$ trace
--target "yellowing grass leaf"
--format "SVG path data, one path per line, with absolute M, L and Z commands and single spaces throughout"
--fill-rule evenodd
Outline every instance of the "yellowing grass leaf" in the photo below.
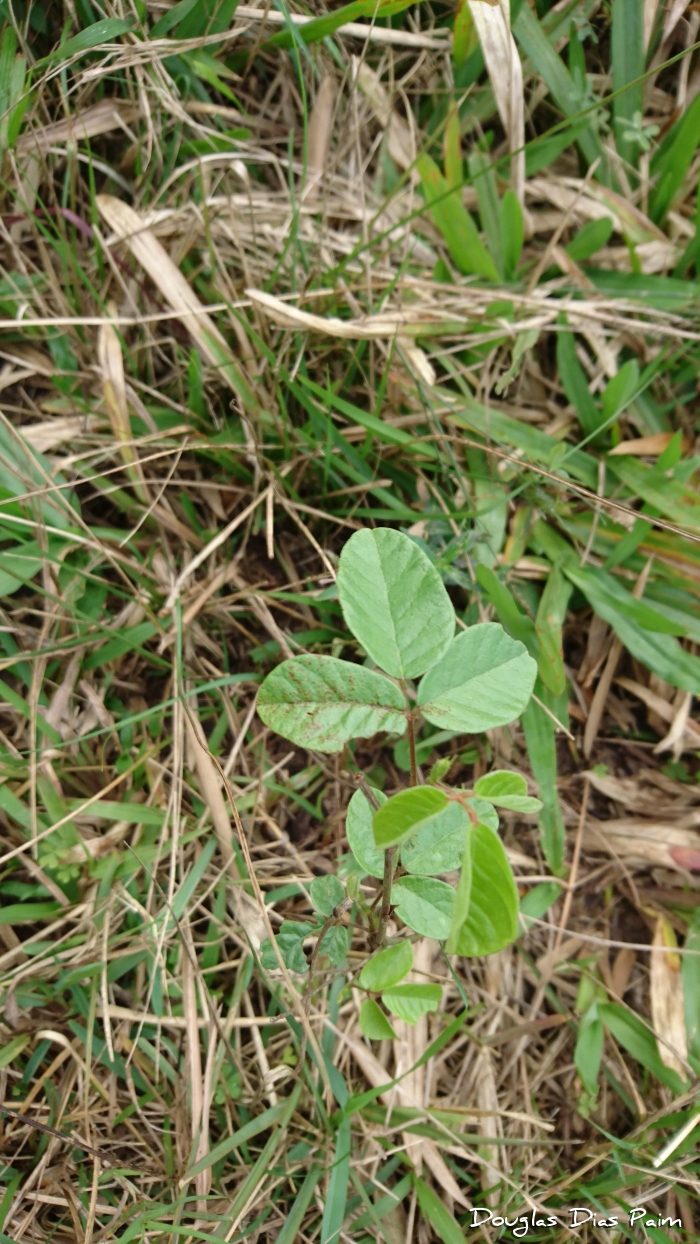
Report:
M 103 194 L 96 197 L 98 209 L 108 225 L 120 240 L 124 240 L 133 254 L 163 295 L 176 316 L 185 325 L 205 359 L 218 370 L 249 412 L 259 411 L 259 404 L 228 345 L 185 278 L 153 233 L 144 226 L 141 216 L 126 203 L 112 196 Z
M 500 117 L 508 138 L 510 150 L 514 153 L 511 162 L 511 180 L 512 186 L 522 206 L 523 202 L 525 176 L 523 80 L 521 62 L 510 28 L 510 0 L 487 0 L 469 0 L 469 7 L 476 27 L 491 81 Z

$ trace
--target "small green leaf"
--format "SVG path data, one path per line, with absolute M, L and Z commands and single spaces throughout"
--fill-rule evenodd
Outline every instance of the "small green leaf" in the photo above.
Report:
M 418 544 L 409 537 L 389 528 L 357 531 L 345 545 L 341 554 L 338 575 L 338 592 L 345 620 L 358 641 L 379 667 L 395 678 L 413 678 L 423 673 L 443 655 L 453 638 L 455 625 L 454 610 L 439 573 Z
M 557 899 L 561 896 L 562 890 L 560 885 L 555 882 L 543 882 L 536 885 L 523 896 L 520 901 L 520 913 L 525 916 L 540 920 Z
M 571 331 L 561 329 L 557 334 L 556 354 L 559 376 L 567 398 L 576 411 L 581 427 L 586 437 L 594 436 L 603 421 L 603 418 L 591 394 L 585 373 L 576 353 L 575 337 Z
M 442 757 L 431 768 L 428 779 L 430 783 L 439 783 L 444 779 L 454 763 L 455 757 Z
M 362 790 L 357 790 L 353 795 L 348 806 L 346 818 L 346 836 L 353 855 L 366 874 L 381 879 L 383 875 L 384 863 L 384 851 L 377 848 L 375 843 L 372 825 L 373 810 Z M 373 792 L 380 804 L 386 803 L 387 797 L 381 792 L 375 789 Z
M 57 59 L 66 61 L 72 57 L 93 49 L 98 46 L 114 42 L 119 37 L 130 30 L 131 26 L 130 22 L 120 19 L 109 18 L 94 23 L 86 27 L 76 35 L 54 49 L 36 65 L 43 65 Z
M 486 775 L 477 781 L 474 790 L 477 795 L 496 806 L 509 810 L 530 813 L 539 811 L 542 807 L 541 800 L 527 796 L 527 787 L 525 779 L 520 775 L 510 771 L 498 770 Z
M 604 216 L 594 220 L 588 221 L 574 236 L 571 241 L 564 249 L 576 263 L 583 263 L 599 250 L 607 244 L 614 228 L 613 219 L 609 216 Z
M 522 210 L 517 195 L 512 189 L 507 189 L 500 204 L 500 220 L 501 246 L 503 255 L 504 273 L 506 281 L 515 281 L 516 274 L 522 251 L 524 238 L 524 228 Z
M 460 804 L 451 801 L 446 808 L 428 821 L 415 833 L 403 842 L 401 848 L 401 863 L 408 873 L 425 876 L 432 876 L 452 872 L 459 868 L 469 823 L 468 815 Z M 490 805 L 486 805 L 496 818 L 495 828 L 498 828 L 498 819 Z
M 381 1040 L 395 1038 L 396 1034 L 387 1018 L 376 1001 L 367 998 L 362 1004 L 359 1015 L 359 1022 L 362 1033 L 370 1040 Z
M 317 927 L 309 923 L 301 922 L 283 921 L 275 940 L 285 965 L 289 970 L 303 974 L 308 970 L 308 964 L 303 947 L 303 940 L 312 933 Z M 269 970 L 279 970 L 279 962 L 273 946 L 269 939 L 265 939 L 261 946 L 261 960 L 263 967 Z
M 30 1037 L 30 1033 L 25 1033 L 17 1036 L 10 1040 L 9 1043 L 0 1050 L 0 1068 L 4 1068 L 10 1065 L 22 1052 L 29 1043 Z
M 416 833 L 438 813 L 442 812 L 448 805 L 447 795 L 436 787 L 422 786 L 402 791 L 388 800 L 373 814 L 373 827 L 374 839 L 377 846 L 384 849 L 394 846 L 411 833 Z
M 336 925 L 327 930 L 320 947 L 320 953 L 327 955 L 331 964 L 336 967 L 340 966 L 346 959 L 349 947 L 349 933 L 347 927 L 340 925 Z
M 470 797 L 466 801 L 469 807 L 474 811 L 476 819 L 474 823 L 478 822 L 487 826 L 495 832 L 499 831 L 499 817 L 495 808 L 491 802 L 478 797 Z
M 677 1094 L 683 1093 L 688 1086 L 681 1075 L 664 1064 L 659 1054 L 656 1038 L 635 1014 L 625 1009 L 621 1004 L 611 1003 L 598 1003 L 598 1013 L 605 1026 L 612 1034 L 616 1041 L 659 1080 Z
M 374 955 L 363 968 L 358 979 L 359 987 L 372 992 L 379 992 L 388 987 L 398 984 L 413 967 L 413 950 L 410 942 L 405 940 Z
M 314 878 L 309 887 L 309 892 L 314 908 L 325 917 L 330 917 L 334 909 L 345 897 L 344 889 L 340 880 L 333 874 Z
M 472 733 L 478 733 L 510 722 L 524 711 L 530 699 L 537 671 L 536 663 L 529 655 L 523 644 L 509 636 L 497 622 L 473 625 L 456 638 L 445 655 L 422 679 L 418 691 L 418 702 L 425 718 L 434 725 Z
M 260 687 L 257 704 L 259 717 L 266 725 L 294 743 L 324 752 L 338 752 L 350 738 L 368 738 L 380 731 L 403 735 L 406 725 L 404 699 L 398 687 L 378 673 L 332 657 L 308 655 L 291 658 L 283 662 L 271 672 Z
M 471 830 L 471 889 L 468 913 L 456 940 L 456 953 L 471 957 L 492 954 L 513 942 L 517 936 L 518 896 L 513 874 L 500 838 L 484 825 L 476 825 Z
M 398 985 L 384 989 L 382 993 L 382 1001 L 389 1011 L 408 1023 L 413 1024 L 423 1015 L 431 1011 L 436 1011 L 442 996 L 441 986 L 437 984 L 423 984 L 418 983 Z
M 397 880 L 392 888 L 391 901 L 400 919 L 414 931 L 424 936 L 440 940 L 447 938 L 450 932 L 455 896 L 455 891 L 450 885 L 428 876 L 406 876 Z

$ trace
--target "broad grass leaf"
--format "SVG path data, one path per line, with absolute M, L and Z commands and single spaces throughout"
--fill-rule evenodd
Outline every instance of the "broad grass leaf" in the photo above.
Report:
M 389 1021 L 376 1001 L 367 998 L 362 1004 L 359 1015 L 359 1024 L 362 1032 L 370 1040 L 381 1040 L 395 1038 L 396 1035 Z
M 464 206 L 457 191 L 451 190 L 448 182 L 430 156 L 421 153 L 416 162 L 416 167 L 421 179 L 423 191 L 434 223 L 444 239 L 453 262 L 460 272 L 466 275 L 478 275 L 495 282 L 499 279 L 497 268 L 482 241 L 470 214 Z
M 700 141 L 700 95 L 696 97 L 671 129 L 651 161 L 651 175 L 654 180 L 654 189 L 651 196 L 649 210 L 650 218 L 658 224 L 669 210 L 682 187 Z
M 351 798 L 346 815 L 346 836 L 351 850 L 356 860 L 368 875 L 382 879 L 384 870 L 384 851 L 378 848 L 375 843 L 372 824 L 373 810 L 362 790 L 357 790 Z M 380 803 L 386 802 L 387 797 L 381 792 L 376 790 L 373 792 Z
M 575 336 L 571 331 L 563 329 L 557 333 L 556 355 L 559 374 L 566 396 L 576 412 L 582 429 L 587 437 L 594 435 L 602 424 L 603 418 L 590 392 L 586 376 L 576 354 Z
M 540 797 L 543 805 L 538 819 L 542 848 L 549 866 L 554 874 L 560 873 L 563 867 L 565 844 L 565 828 L 557 791 L 557 758 L 555 725 L 551 718 L 539 704 L 532 700 L 521 717 L 530 766 L 538 787 Z M 535 685 L 535 694 L 546 704 L 549 693 L 539 679 Z
M 413 966 L 413 951 L 411 942 L 404 940 L 377 953 L 364 965 L 357 982 L 361 988 L 373 992 L 379 992 L 402 981 Z
M 640 155 L 640 145 L 628 136 L 636 113 L 641 117 L 644 110 L 644 86 L 642 80 L 645 68 L 644 35 L 644 4 L 637 0 L 612 0 L 611 54 L 612 70 L 613 112 L 616 144 L 620 157 L 635 167 Z
M 402 791 L 387 800 L 373 815 L 373 832 L 376 846 L 384 850 L 397 844 L 411 833 L 416 833 L 437 814 L 442 812 L 448 807 L 448 800 L 444 792 L 435 787 L 423 786 Z
M 639 388 L 640 382 L 639 366 L 635 358 L 626 362 L 608 382 L 601 395 L 601 411 L 604 423 L 608 424 L 619 414 L 623 412 L 634 398 Z
M 574 1055 L 574 1061 L 580 1078 L 587 1092 L 595 1097 L 598 1087 L 598 1078 L 602 1057 L 604 1034 L 603 1025 L 598 1014 L 598 1005 L 595 1001 L 581 1017 Z
M 442 660 L 423 677 L 418 690 L 418 702 L 426 719 L 434 725 L 475 733 L 509 723 L 523 712 L 529 702 L 538 667 L 521 642 L 511 638 L 498 623 L 483 623 L 471 627 L 457 637 Z
M 346 1213 L 348 1183 L 350 1175 L 351 1142 L 350 1119 L 342 1119 L 337 1130 L 335 1151 L 331 1167 L 320 1234 L 320 1244 L 339 1244 L 340 1237 Z
M 676 1094 L 682 1093 L 686 1087 L 685 1080 L 674 1071 L 665 1066 L 659 1055 L 657 1043 L 653 1034 L 636 1015 L 618 1003 L 598 1003 L 599 1016 L 619 1044 L 659 1080 Z
M 564 249 L 576 263 L 582 263 L 606 245 L 613 231 L 614 225 L 612 218 L 608 216 L 586 222 Z
M 541 919 L 551 906 L 562 895 L 562 887 L 555 882 L 543 882 L 534 886 L 520 901 L 520 911 L 521 915 L 535 919 Z
M 377 672 L 331 657 L 309 655 L 290 658 L 279 665 L 265 679 L 258 694 L 257 711 L 264 724 L 295 743 L 324 752 L 338 752 L 350 738 L 372 736 L 381 730 L 400 735 L 405 731 L 405 703 L 400 689 Z
M 409 876 L 398 879 L 392 887 L 391 901 L 399 918 L 415 932 L 427 937 L 443 940 L 448 937 L 451 926 L 455 895 L 453 887 L 432 877 L 424 876 Z
M 513 874 L 500 838 L 486 826 L 476 825 L 471 830 L 471 892 L 467 915 L 456 941 L 456 953 L 471 957 L 492 954 L 513 942 L 517 936 L 518 896 Z
M 567 566 L 564 572 L 584 594 L 598 615 L 610 624 L 627 650 L 662 679 L 695 695 L 700 694 L 700 658 L 684 650 L 672 635 L 658 631 L 678 628 L 643 602 L 638 602 L 613 580 L 614 589 L 602 571 L 591 572 L 587 567 Z M 647 629 L 642 619 L 651 619 L 654 629 Z
M 351 631 L 378 666 L 395 678 L 412 678 L 421 674 L 442 656 L 453 638 L 455 623 L 453 607 L 438 571 L 417 543 L 401 533 L 388 527 L 356 532 L 345 545 L 341 554 L 338 575 L 338 591 L 344 617 Z
M 535 623 L 539 646 L 538 666 L 539 674 L 545 684 L 554 695 L 561 695 L 566 689 L 567 681 L 564 666 L 562 632 L 572 588 L 559 567 L 554 565 L 549 574 L 539 604 Z
M 333 873 L 322 877 L 315 877 L 310 884 L 309 891 L 314 908 L 324 917 L 330 917 L 334 909 L 345 897 L 345 892 L 341 881 Z
M 408 873 L 424 876 L 432 876 L 452 872 L 460 867 L 469 823 L 468 815 L 460 804 L 451 801 L 447 807 L 401 844 L 401 863 Z
M 515 280 L 524 242 L 524 226 L 522 208 L 514 190 L 507 189 L 500 203 L 500 228 L 504 275 L 506 282 Z
M 464 1244 L 465 1237 L 463 1232 L 452 1215 L 431 1187 L 420 1178 L 415 1177 L 415 1185 L 418 1203 L 423 1216 L 431 1226 L 443 1244 Z
M 63 44 L 55 48 L 34 67 L 36 68 L 58 59 L 66 61 L 72 57 L 91 50 L 99 46 L 111 43 L 131 29 L 131 22 L 122 19 L 108 18 L 94 23 L 86 27 Z
M 436 1011 L 442 996 L 441 985 L 435 984 L 410 983 L 397 985 L 386 989 L 382 992 L 382 1000 L 387 1009 L 401 1019 L 410 1024 L 415 1024 L 422 1015 Z

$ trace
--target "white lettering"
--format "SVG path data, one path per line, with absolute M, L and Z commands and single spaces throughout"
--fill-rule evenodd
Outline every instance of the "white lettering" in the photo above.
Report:
M 573 1207 L 568 1211 L 572 1220 L 570 1225 L 572 1229 L 591 1221 L 594 1216 L 592 1211 L 586 1207 Z M 585 1215 L 585 1217 L 579 1217 L 579 1215 Z
M 636 1207 L 629 1211 L 629 1225 L 632 1225 L 646 1214 L 646 1209 L 643 1207 Z

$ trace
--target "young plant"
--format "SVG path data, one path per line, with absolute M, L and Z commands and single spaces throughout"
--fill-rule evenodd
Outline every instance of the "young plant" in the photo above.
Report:
M 363 782 L 350 800 L 345 827 L 356 876 L 381 878 L 382 888 L 376 917 L 350 877 L 347 897 L 338 877 L 315 878 L 310 888 L 312 901 L 325 924 L 284 922 L 277 936 L 278 946 L 290 970 L 307 971 L 303 940 L 316 933 L 316 948 L 338 966 L 348 945 L 340 917 L 352 897 L 368 921 L 376 953 L 364 966 L 356 982 L 368 995 L 361 1008 L 361 1028 L 371 1040 L 393 1035 L 391 1025 L 376 996 L 390 1013 L 411 1022 L 439 1005 L 439 985 L 404 983 L 414 961 L 409 936 L 381 950 L 391 915 L 415 934 L 445 941 L 447 952 L 470 956 L 490 955 L 512 942 L 517 934 L 518 899 L 514 878 L 498 833 L 498 808 L 532 814 L 542 805 L 528 795 L 524 778 L 510 771 L 495 771 L 479 779 L 472 790 L 448 788 L 444 783 L 450 761 L 437 762 L 426 785 L 420 785 L 416 759 L 416 724 L 421 718 L 444 731 L 474 734 L 511 722 L 528 707 L 538 667 L 522 643 L 508 635 L 498 622 L 465 627 L 455 638 L 456 614 L 437 569 L 415 541 L 391 528 L 355 532 L 339 557 L 338 592 L 345 621 L 368 657 L 364 666 L 328 656 L 303 655 L 283 661 L 264 681 L 258 695 L 258 714 L 264 723 L 294 743 L 323 752 L 339 752 L 352 738 L 368 738 L 381 731 L 394 736 L 408 734 L 412 785 L 389 798 Z M 263 950 L 263 963 L 277 966 L 272 946 Z M 439 878 L 460 871 L 456 888 Z

